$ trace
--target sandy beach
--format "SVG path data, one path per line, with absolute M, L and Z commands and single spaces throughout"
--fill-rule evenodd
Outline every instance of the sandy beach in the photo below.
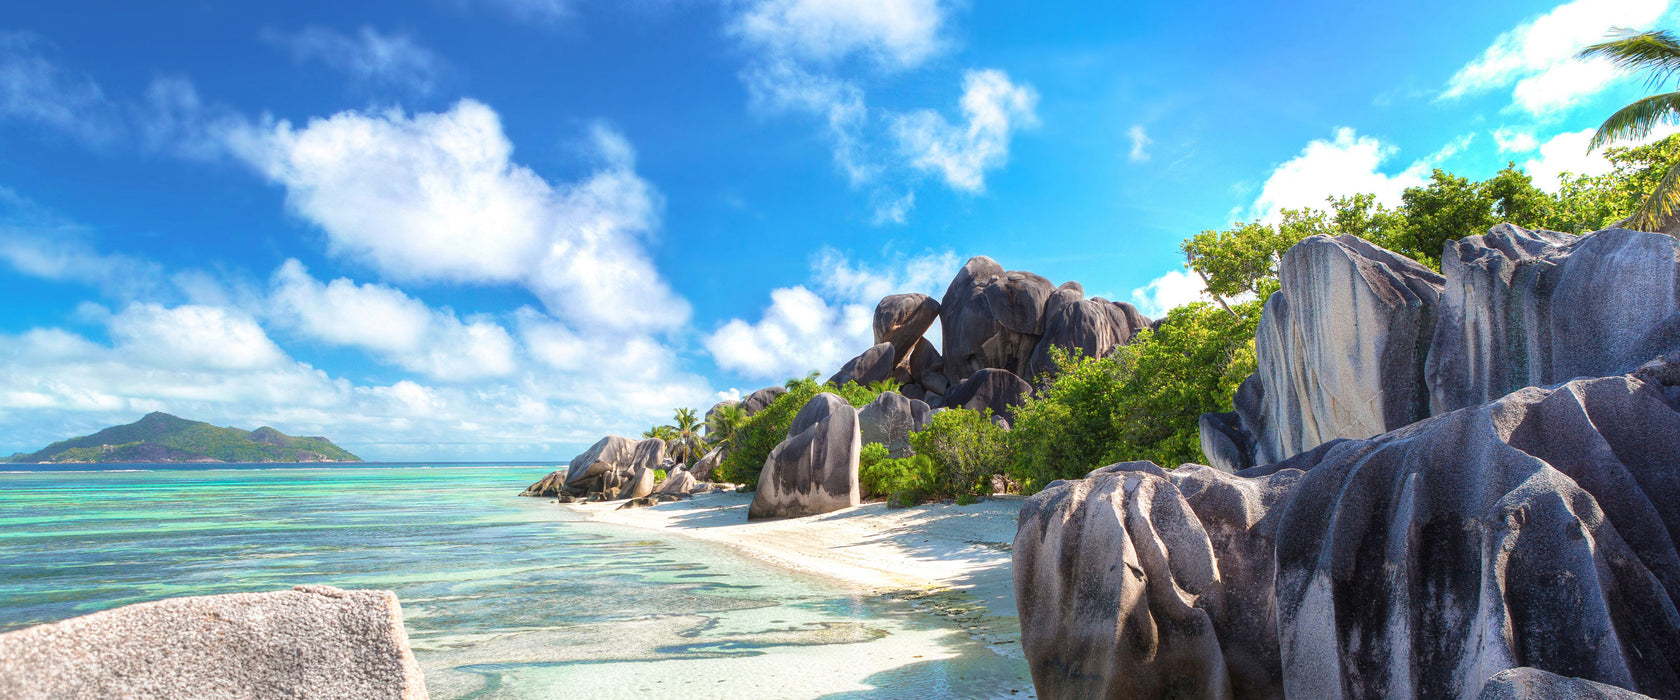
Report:
M 1021 498 L 1001 497 L 966 506 L 939 503 L 889 510 L 883 501 L 822 515 L 748 523 L 745 516 L 752 494 L 717 493 L 700 495 L 690 500 L 636 509 L 618 509 L 622 502 L 562 505 L 594 521 L 658 530 L 731 546 L 751 557 L 782 567 L 818 574 L 875 590 L 881 594 L 904 598 L 937 614 L 962 619 L 970 633 L 995 645 L 1018 645 L 1019 635 L 1010 566 L 1010 555 Z

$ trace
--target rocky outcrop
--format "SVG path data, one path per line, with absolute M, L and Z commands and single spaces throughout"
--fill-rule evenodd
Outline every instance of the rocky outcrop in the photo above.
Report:
M 749 520 L 820 514 L 857 505 L 861 502 L 858 472 L 861 443 L 857 411 L 838 395 L 824 392 L 811 399 L 796 415 L 785 440 L 774 448 L 764 464 L 748 515 Z
M 1013 422 L 1013 408 L 1022 404 L 1026 398 L 1032 395 L 1032 387 L 1021 378 L 1005 370 L 995 369 L 985 369 L 976 373 L 947 395 L 945 407 L 959 407 L 977 411 L 991 410 L 994 415 Z
M 573 459 L 566 470 L 553 472 L 526 489 L 521 495 L 555 497 L 565 494 L 574 498 L 610 500 L 630 497 L 645 485 L 647 489 L 638 495 L 646 495 L 652 488 L 652 472 L 664 464 L 665 441 L 658 439 L 634 440 L 617 436 L 607 436 Z
M 656 484 L 656 477 L 653 469 L 645 467 L 637 467 L 631 475 L 615 493 L 610 492 L 606 494 L 605 500 L 633 499 L 647 496 L 652 493 Z
M 1327 442 L 1288 460 L 1233 475 L 1196 465 L 1165 472 L 1147 463 L 1116 465 L 1078 481 L 1054 483 L 1025 503 L 1013 551 L 1024 646 L 1040 694 L 1047 697 L 1153 697 L 1169 691 L 1220 697 L 1477 697 L 1490 675 L 1522 665 L 1658 697 L 1680 697 L 1680 551 L 1680 353 L 1628 374 L 1520 390 L 1492 403 L 1437 416 L 1373 438 Z
M 638 441 L 618 436 L 607 436 L 598 441 L 587 450 L 573 459 L 568 466 L 565 487 L 567 491 L 579 495 L 583 492 L 591 491 L 591 480 L 597 480 L 608 473 L 625 471 L 631 467 L 633 454 L 637 449 Z
M 1267 299 L 1256 335 L 1257 372 L 1244 383 L 1237 398 L 1235 417 L 1224 417 L 1209 426 L 1239 427 L 1251 437 L 1233 443 L 1251 442 L 1253 452 L 1234 460 L 1223 454 L 1213 461 L 1268 465 L 1337 438 L 1367 438 L 1430 416 L 1424 373 L 1426 350 L 1433 335 L 1444 278 L 1414 261 L 1352 236 L 1311 236 L 1287 251 L 1279 263 L 1281 290 Z M 1203 441 L 1223 445 L 1214 435 Z
M 1128 344 L 1137 332 L 1149 327 L 1151 321 L 1129 303 L 1108 301 L 1100 297 L 1083 299 L 1077 286 L 1066 285 L 1052 294 L 1046 306 L 1044 333 L 1034 349 L 1027 376 L 1033 380 L 1055 374 L 1056 369 L 1051 352 L 1054 347 L 1072 352 L 1077 351 L 1087 357 L 1098 358 L 1107 356 L 1115 347 Z
M 828 379 L 827 383 L 837 386 L 842 386 L 848 382 L 855 382 L 863 386 L 887 379 L 892 376 L 894 367 L 894 346 L 890 343 L 883 342 L 873 346 L 843 365 L 840 371 Z
M 780 386 L 772 386 L 757 390 L 743 399 L 740 404 L 744 414 L 749 416 L 754 414 L 766 407 L 778 397 L 786 393 L 786 389 Z
M 1485 235 L 1469 237 L 1447 245 L 1443 261 L 1446 289 L 1426 371 L 1431 407 L 1435 414 L 1481 404 L 1525 386 L 1546 385 L 1582 376 L 1604 376 L 1628 372 L 1651 358 L 1680 347 L 1680 241 L 1668 235 L 1611 229 L 1580 236 L 1523 229 L 1503 223 Z
M 340 590 L 323 586 L 300 586 L 288 591 L 175 598 L 131 605 L 0 635 L 0 696 L 22 700 L 57 698 L 275 698 L 386 698 L 410 700 L 427 698 L 422 675 L 409 646 L 397 597 L 387 590 Z
M 1612 686 L 1576 678 L 1566 677 L 1527 667 L 1502 671 L 1494 675 L 1484 684 L 1478 700 L 1651 700 L 1648 696 Z
M 990 368 L 1004 369 L 1019 375 L 1028 373 L 1031 356 L 1043 331 L 1044 307 L 1055 287 L 1047 279 L 1033 273 L 1006 271 L 989 257 L 979 256 L 969 260 L 953 280 L 940 303 L 944 374 L 954 383 L 961 382 L 980 370 Z
M 648 438 L 636 443 L 628 466 L 633 470 L 641 469 L 654 470 L 659 469 L 664 461 L 667 447 L 666 441 L 658 438 Z
M 875 344 L 889 343 L 895 348 L 891 365 L 898 365 L 908 358 L 913 348 L 940 315 L 940 304 L 925 294 L 912 293 L 888 295 L 879 302 L 873 316 L 873 335 Z
M 861 443 L 880 443 L 886 446 L 892 458 L 902 458 L 913 454 L 909 441 L 910 433 L 924 428 L 931 418 L 931 410 L 925 402 L 909 399 L 898 392 L 882 392 L 875 400 L 858 411 Z
M 525 489 L 520 495 L 531 497 L 556 497 L 561 493 L 564 487 L 567 470 L 563 469 L 554 471 Z
M 693 493 L 698 485 L 697 479 L 688 471 L 679 468 L 668 475 L 666 479 L 655 487 L 651 493 L 658 495 L 663 494 L 676 495 L 689 495 Z
M 709 451 L 688 470 L 697 481 L 709 481 L 717 465 L 721 462 L 723 449 L 719 447 Z

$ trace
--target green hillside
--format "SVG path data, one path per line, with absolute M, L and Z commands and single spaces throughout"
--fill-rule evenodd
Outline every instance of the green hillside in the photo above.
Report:
M 120 463 L 139 462 L 361 462 L 360 458 L 322 437 L 292 437 L 266 426 L 253 431 L 220 427 L 155 411 L 134 423 L 108 428 L 88 436 L 56 442 L 35 453 L 14 455 L 5 461 L 33 463 L 54 462 Z

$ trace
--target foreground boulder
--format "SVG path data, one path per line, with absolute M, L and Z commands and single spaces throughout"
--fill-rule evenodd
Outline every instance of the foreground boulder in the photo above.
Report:
M 347 591 L 323 586 L 299 586 L 289 591 L 185 597 L 131 605 L 0 635 L 0 697 L 17 699 L 80 698 L 386 698 L 410 700 L 427 698 L 421 672 L 409 647 L 398 600 L 390 591 L 366 590 Z
M 1503 223 L 1485 235 L 1469 237 L 1448 245 L 1442 264 L 1447 283 L 1439 323 L 1429 350 L 1427 377 L 1432 411 L 1438 413 L 1485 403 L 1525 386 L 1546 385 L 1582 376 L 1604 376 L 1626 373 L 1651 358 L 1680 347 L 1680 241 L 1669 235 L 1610 229 L 1581 236 L 1523 229 Z
M 857 412 L 842 397 L 825 391 L 811 399 L 795 417 L 785 440 L 774 448 L 763 466 L 748 514 L 749 520 L 820 514 L 858 505 L 860 501 L 858 469 L 861 444 Z
M 1395 697 L 1476 698 L 1492 674 L 1523 666 L 1663 698 L 1680 697 L 1680 551 L 1680 353 L 1621 376 L 1577 380 L 1549 388 L 1525 388 L 1487 405 L 1448 413 L 1369 439 L 1331 441 L 1283 462 L 1231 475 L 1205 466 L 1163 471 L 1147 463 L 1116 465 L 1078 481 L 1054 483 L 1024 504 L 1012 555 L 1024 648 L 1039 692 L 1046 697 L 1152 697 L 1173 692 L 1214 697 Z
M 1477 700 L 1552 700 L 1564 698 L 1571 700 L 1651 700 L 1648 696 L 1616 687 L 1577 678 L 1566 677 L 1532 668 L 1525 667 L 1502 671 L 1488 679 Z

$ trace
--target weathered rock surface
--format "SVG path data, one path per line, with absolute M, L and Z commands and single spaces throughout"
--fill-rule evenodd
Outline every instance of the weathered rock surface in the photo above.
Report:
M 1033 353 L 1027 377 L 1037 381 L 1038 377 L 1053 374 L 1056 369 L 1050 350 L 1057 347 L 1073 352 L 1077 349 L 1087 357 L 1104 358 L 1117 346 L 1128 344 L 1137 332 L 1150 326 L 1151 321 L 1129 303 L 1108 301 L 1099 297 L 1088 299 L 1078 298 L 1076 288 L 1065 286 L 1052 295 L 1046 307 L 1044 332 Z
M 410 648 L 395 594 L 378 590 L 343 590 L 322 586 L 300 586 L 288 591 L 185 597 L 131 605 L 0 635 L 0 696 L 20 700 L 71 698 L 377 698 L 426 699 L 423 677 Z
M 1311 236 L 1284 253 L 1279 268 L 1282 289 L 1267 300 L 1256 335 L 1257 372 L 1244 385 L 1235 408 L 1242 429 L 1251 434 L 1254 451 L 1247 463 L 1268 464 L 1299 454 L 1336 438 L 1368 438 L 1429 416 L 1429 402 L 1423 377 L 1427 348 L 1433 333 L 1444 278 L 1414 261 L 1352 236 Z
M 528 487 L 520 494 L 521 496 L 542 497 L 554 497 L 559 495 L 564 487 L 567 470 L 561 469 L 552 472 L 537 482 Z
M 566 474 L 565 489 L 578 495 L 591 490 L 589 480 L 598 478 L 607 473 L 627 469 L 632 461 L 632 456 L 638 445 L 638 441 L 618 436 L 606 436 L 570 462 Z
M 896 392 L 883 392 L 872 402 L 858 411 L 861 443 L 880 443 L 886 446 L 891 458 L 901 458 L 914 454 L 909 442 L 909 434 L 925 427 L 930 417 L 931 410 L 925 402 L 911 399 Z
M 886 379 L 892 376 L 894 365 L 894 345 L 884 342 L 873 346 L 843 365 L 839 371 L 828 379 L 827 383 L 840 386 L 850 382 L 866 385 Z
M 1628 372 L 1651 358 L 1680 347 L 1680 240 L 1661 234 L 1610 229 L 1581 236 L 1523 229 L 1503 223 L 1485 235 L 1469 237 L 1448 245 L 1443 263 L 1447 283 L 1426 369 L 1432 411 L 1438 413 L 1485 403 L 1524 386 L 1548 385 L 1582 376 L 1604 376 Z
M 879 302 L 873 316 L 874 343 L 889 343 L 894 347 L 893 366 L 902 363 L 935 320 L 939 319 L 940 303 L 925 294 L 912 293 L 888 295 Z
M 641 469 L 655 470 L 660 468 L 665 459 L 667 446 L 666 441 L 658 438 L 648 438 L 636 443 L 628 467 L 632 470 Z
M 1043 330 L 1043 314 L 1045 305 L 1055 288 L 1047 279 L 1032 273 L 1006 271 L 990 258 L 979 256 L 969 260 L 953 280 L 940 303 L 944 373 L 952 381 L 959 382 L 985 368 L 1006 369 L 1018 375 L 1028 373 L 1032 353 Z
M 744 413 L 749 416 L 765 408 L 779 396 L 786 393 L 786 389 L 780 386 L 764 387 L 754 392 L 742 400 L 740 405 Z
M 650 495 L 653 491 L 656 484 L 656 478 L 653 470 L 646 467 L 637 467 L 628 480 L 618 491 L 616 495 L 611 496 L 608 500 L 641 498 Z
M 1484 685 L 1478 700 L 1651 700 L 1648 696 L 1612 686 L 1576 678 L 1566 677 L 1528 667 L 1504 670 L 1492 676 Z
M 838 395 L 824 392 L 811 399 L 795 417 L 785 440 L 774 448 L 764 464 L 748 515 L 749 520 L 819 514 L 858 505 L 860 501 L 858 472 L 861 443 L 857 411 Z
M 722 447 L 710 450 L 688 470 L 697 481 L 709 481 L 717 465 L 721 462 L 722 454 Z
M 977 411 L 992 410 L 994 415 L 1012 421 L 1013 408 L 1022 404 L 1032 393 L 1032 386 L 1019 377 L 1005 370 L 995 369 L 986 369 L 976 373 L 946 396 L 945 406 L 960 407 Z
M 1169 473 L 1146 463 L 1115 465 L 1080 481 L 1054 483 L 1026 502 L 1013 552 L 1024 647 L 1041 695 L 1048 697 L 1152 697 L 1169 691 L 1216 697 L 1477 697 L 1490 675 L 1522 665 L 1658 697 L 1680 697 L 1680 617 L 1673 598 L 1680 585 L 1680 357 L 1679 352 L 1622 376 L 1575 380 L 1552 388 L 1524 388 L 1488 405 L 1447 413 L 1370 439 L 1330 441 L 1286 461 L 1233 474 L 1186 466 Z
M 653 489 L 653 494 L 663 494 L 686 495 L 692 494 L 698 485 L 697 478 L 687 470 L 678 469 L 669 473 L 666 479 Z

